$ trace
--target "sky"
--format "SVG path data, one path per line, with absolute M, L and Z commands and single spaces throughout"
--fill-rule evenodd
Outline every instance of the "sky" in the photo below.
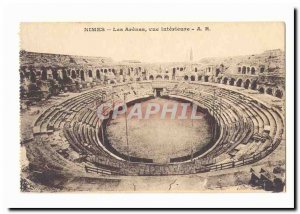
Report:
M 127 60 L 138 60 L 144 62 L 174 62 L 189 61 L 190 50 L 192 49 L 194 61 L 207 57 L 221 57 L 253 54 L 257 54 L 270 49 L 285 49 L 285 24 L 282 22 L 257 22 L 215 23 L 118 23 L 94 23 L 21 23 L 20 30 L 20 48 L 27 51 L 49 53 L 89 56 L 93 56 L 110 57 L 116 61 Z M 196 29 L 193 31 L 149 31 L 149 28 L 160 28 L 163 27 L 175 27 Z M 112 28 L 125 30 L 126 27 L 146 28 L 148 32 L 116 31 Z M 93 27 L 104 28 L 106 31 L 89 32 L 85 32 L 83 28 L 91 28 Z M 210 31 L 204 31 L 205 27 L 209 27 Z M 196 31 L 199 26 L 203 31 Z

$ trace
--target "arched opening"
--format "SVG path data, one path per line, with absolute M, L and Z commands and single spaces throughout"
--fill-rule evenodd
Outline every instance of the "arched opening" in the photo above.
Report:
M 227 76 L 226 78 L 225 76 L 223 79 L 223 84 L 227 84 L 228 80 Z
M 169 80 L 169 76 L 167 75 L 165 75 L 164 78 L 165 80 Z
M 242 69 L 242 74 L 246 74 L 246 66 L 243 66 Z
M 256 90 L 257 88 L 257 80 L 253 80 L 251 84 L 251 88 L 252 90 Z
M 47 70 L 46 69 L 42 70 L 41 80 L 42 79 L 43 80 L 47 80 Z
M 53 73 L 53 77 L 56 81 L 57 79 L 58 81 L 59 77 L 57 70 L 54 70 Z
M 202 80 L 202 76 L 198 76 L 198 81 L 201 81 Z
M 176 73 L 176 68 L 173 68 L 172 78 L 174 81 Z
M 62 76 L 63 80 L 66 80 L 67 78 L 67 74 L 66 70 L 62 70 Z
M 197 72 L 197 67 L 195 67 L 195 72 Z
M 209 78 L 209 76 L 205 76 L 204 81 L 207 82 L 208 82 Z
M 263 87 L 260 87 L 259 89 L 259 93 L 262 94 L 264 94 L 265 90 Z
M 154 79 L 153 75 L 150 75 L 149 78 L 149 80 L 154 80 Z
M 238 79 L 236 83 L 236 86 L 241 87 L 243 81 L 241 80 L 243 79 Z
M 255 68 L 253 66 L 251 69 L 251 74 L 254 75 L 255 75 Z
M 191 77 L 191 81 L 195 81 L 195 76 L 193 74 Z
M 273 88 L 267 88 L 266 93 L 270 95 L 272 95 L 273 90 L 271 89 Z
M 71 73 L 71 78 L 75 79 L 76 78 L 76 74 L 75 70 L 72 70 Z
M 276 97 L 281 98 L 283 97 L 283 92 L 282 91 L 278 89 L 277 91 L 276 89 L 275 95 Z
M 217 68 L 216 71 L 216 76 L 217 78 L 220 73 L 221 72 L 219 68 Z
M 264 71 L 264 67 L 261 67 L 260 69 L 260 73 L 263 73 Z
M 100 72 L 98 68 L 96 71 L 96 78 L 99 79 L 100 79 Z
M 123 75 L 123 69 L 120 69 L 120 70 L 119 74 L 122 75 Z
M 229 84 L 233 86 L 235 82 L 235 79 L 233 78 L 231 78 Z
M 250 84 L 250 80 L 248 79 L 247 79 L 244 84 L 244 88 L 247 89 L 248 89 Z
M 156 78 L 156 80 L 162 80 L 162 76 L 161 75 L 157 75 Z
M 188 76 L 186 74 L 184 77 L 185 82 L 186 81 L 188 80 Z
M 240 73 L 242 69 L 241 67 L 238 67 L 238 73 Z
M 85 81 L 85 77 L 84 72 L 82 69 L 80 72 L 80 77 L 82 81 Z
M 71 70 L 67 70 L 67 75 L 70 76 L 71 74 Z
M 30 81 L 33 83 L 37 82 L 36 81 L 36 75 L 34 71 L 30 71 Z
M 247 74 L 251 73 L 250 72 L 250 67 L 247 67 Z
M 104 73 L 106 74 L 107 73 L 107 69 L 104 69 Z
M 93 77 L 92 70 L 89 70 L 88 73 L 89 77 Z

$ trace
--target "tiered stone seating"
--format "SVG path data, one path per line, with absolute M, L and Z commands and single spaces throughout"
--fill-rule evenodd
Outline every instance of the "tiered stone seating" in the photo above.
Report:
M 243 114 L 246 114 L 246 117 L 252 117 L 251 124 L 253 132 L 251 133 L 258 132 L 263 132 L 265 126 L 270 126 L 274 127 L 274 118 L 270 117 L 270 114 L 265 108 L 257 109 L 259 107 L 255 106 L 257 108 L 255 109 L 248 106 L 250 105 L 240 104 Z M 229 119 L 230 118 L 234 118 L 236 114 L 233 114 L 231 111 L 229 116 L 225 114 L 224 115 L 224 119 L 225 123 L 227 123 L 234 122 Z M 228 100 L 235 101 L 234 104 L 236 105 L 230 105 L 233 106 L 238 106 L 239 108 L 239 103 L 236 103 L 236 100 L 239 100 L 234 97 L 226 99 Z M 236 131 L 239 133 L 244 133 L 241 131 Z M 274 131 L 269 133 L 272 135 Z M 262 129 L 258 130 L 259 126 Z M 214 92 L 211 89 L 210 92 Z M 238 108 L 237 111 L 241 111 Z M 239 127 L 241 126 L 237 126 L 237 128 Z M 245 142 L 246 144 L 249 142 Z M 203 90 L 200 91 L 203 92 Z M 257 124 L 261 123 L 260 124 L 260 125 Z M 237 140 L 237 138 L 234 139 Z
M 192 100 L 207 110 L 210 114 L 214 116 L 219 128 L 219 136 L 215 143 L 209 150 L 202 152 L 195 152 L 193 155 L 175 159 L 173 163 L 163 165 L 139 163 L 132 163 L 122 159 L 118 159 L 101 145 L 101 140 L 97 134 L 100 126 L 95 107 L 91 108 L 89 106 L 97 99 L 101 99 L 104 93 L 106 98 L 101 102 L 110 102 L 124 99 L 124 94 L 126 94 L 126 101 L 130 101 L 145 96 L 153 95 L 153 91 L 149 82 L 141 82 L 133 84 L 123 83 L 114 85 L 113 88 L 98 88 L 80 94 L 46 110 L 38 117 L 34 124 L 35 130 L 35 134 L 44 133 L 49 134 L 54 131 L 62 131 L 67 141 L 73 150 L 79 154 L 87 157 L 87 161 L 102 169 L 104 174 L 113 174 L 118 173 L 123 174 L 146 175 L 185 174 L 217 170 L 224 167 L 235 167 L 230 165 L 231 162 L 243 160 L 273 149 L 273 145 L 277 145 L 281 140 L 284 128 L 284 122 L 279 112 L 255 101 L 251 98 L 241 93 L 225 89 L 199 83 L 190 84 L 175 82 L 168 82 L 167 90 L 163 94 L 167 96 L 175 96 Z M 221 93 L 222 101 L 216 100 L 215 91 Z M 186 161 L 184 163 L 175 160 Z M 268 130 L 268 126 L 273 128 Z M 221 168 L 219 164 L 224 164 Z M 259 140 L 260 137 L 265 141 Z M 269 136 L 264 138 L 263 135 Z

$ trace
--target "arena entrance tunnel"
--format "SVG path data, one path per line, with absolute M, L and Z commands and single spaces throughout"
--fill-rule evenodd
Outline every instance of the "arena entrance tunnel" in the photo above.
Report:
M 193 120 L 188 117 L 193 114 L 192 108 L 186 109 L 187 113 L 186 121 L 175 117 L 175 119 L 171 118 L 171 112 L 165 114 L 170 116 L 161 120 L 161 116 L 164 107 L 157 111 L 157 115 L 153 114 L 147 120 L 145 115 L 140 118 L 128 118 L 130 112 L 136 104 L 141 106 L 143 113 L 147 105 L 155 103 L 164 106 L 166 103 L 169 108 L 173 104 L 179 106 L 183 103 L 193 105 L 192 101 L 187 99 L 169 96 L 156 97 L 150 96 L 150 97 L 137 99 L 127 102 L 128 113 L 116 118 L 113 117 L 113 111 L 109 112 L 109 117 L 103 121 L 98 131 L 98 142 L 110 152 L 114 156 L 130 162 L 164 164 L 191 161 L 208 151 L 216 143 L 220 133 L 220 128 L 216 120 L 208 111 L 205 107 L 197 105 L 194 110 L 199 117 L 203 116 L 201 119 Z M 182 110 L 180 114 L 179 111 L 186 107 L 181 107 L 176 114 L 178 117 L 182 115 Z
M 163 88 L 155 88 L 154 91 L 155 96 L 160 97 L 162 96 Z

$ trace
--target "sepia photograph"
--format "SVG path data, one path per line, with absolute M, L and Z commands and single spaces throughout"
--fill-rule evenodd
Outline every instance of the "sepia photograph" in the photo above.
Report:
M 19 26 L 19 45 L 20 161 L 20 193 L 48 193 L 67 192 L 71 193 L 124 192 L 256 193 L 286 193 L 286 50 L 285 40 L 286 26 L 284 22 L 22 22 Z

